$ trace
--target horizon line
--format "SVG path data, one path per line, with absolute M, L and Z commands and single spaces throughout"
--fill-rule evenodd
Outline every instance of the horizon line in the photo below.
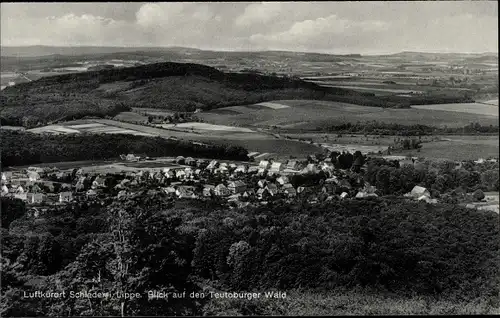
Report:
M 177 48 L 213 52 L 227 52 L 238 53 L 281 52 L 294 53 L 313 54 L 336 55 L 365 55 L 369 56 L 392 55 L 404 53 L 413 53 L 436 54 L 498 54 L 498 52 L 487 51 L 479 52 L 447 51 L 430 51 L 408 50 L 402 50 L 389 52 L 365 53 L 339 53 L 315 51 L 302 51 L 298 50 L 296 51 L 288 49 L 260 49 L 252 50 L 226 49 L 222 48 L 214 49 L 210 49 L 194 47 L 173 45 L 169 46 L 146 46 L 142 45 L 136 46 L 117 46 L 111 45 L 107 46 L 103 45 L 53 45 L 36 44 L 32 45 L 1 45 L 0 48 L 23 48 L 36 47 L 59 48 L 105 48 L 128 49 L 142 49 L 140 48 L 159 49 Z

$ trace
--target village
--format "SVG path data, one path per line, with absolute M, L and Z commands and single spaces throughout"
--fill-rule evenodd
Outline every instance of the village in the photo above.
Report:
M 109 173 L 104 173 L 97 171 L 86 171 L 82 168 L 62 170 L 46 167 L 31 167 L 17 171 L 2 171 L 2 196 L 16 198 L 25 202 L 37 216 L 51 206 L 68 204 L 72 202 L 98 201 L 108 198 L 124 198 L 139 191 L 157 189 L 171 197 L 180 199 L 219 198 L 226 201 L 229 206 L 241 208 L 253 204 L 267 204 L 270 200 L 283 199 L 289 201 L 300 199 L 311 203 L 352 198 L 367 198 L 380 196 L 378 190 L 363 180 L 358 173 L 361 167 L 355 163 L 351 169 L 336 169 L 330 157 L 319 159 L 314 155 L 309 155 L 306 161 L 291 159 L 286 162 L 267 160 L 242 164 L 231 163 L 214 160 L 187 158 L 180 156 L 172 160 L 177 166 L 164 168 L 146 168 Z M 422 200 L 428 203 L 437 203 L 437 199 L 432 199 L 429 191 L 422 187 L 416 186 L 405 196 L 417 200 Z M 129 154 L 120 156 L 124 162 L 147 162 L 148 158 Z

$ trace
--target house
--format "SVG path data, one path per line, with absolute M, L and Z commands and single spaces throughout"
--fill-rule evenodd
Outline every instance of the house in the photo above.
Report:
M 334 168 L 333 164 L 325 162 L 323 162 L 320 167 L 321 170 L 327 172 L 327 171 L 331 171 L 335 169 Z
M 264 188 L 266 186 L 267 182 L 267 180 L 263 179 L 262 179 L 257 182 L 259 183 L 257 183 L 260 188 Z
M 430 198 L 430 192 L 425 188 L 420 186 L 416 186 L 411 190 L 410 195 L 414 198 L 419 198 L 422 196 L 426 196 Z
M 40 187 L 36 184 L 32 186 L 31 187 L 31 191 L 29 192 L 36 193 L 41 193 L 42 191 Z M 53 191 L 53 188 L 52 189 Z
M 271 164 L 270 171 L 270 172 L 274 173 L 278 173 L 284 170 L 285 167 L 283 163 L 278 162 L 274 162 Z
M 276 185 L 272 183 L 268 183 L 265 188 L 266 189 L 267 189 L 272 196 L 276 195 L 278 193 L 278 189 Z
M 27 200 L 27 193 L 23 193 L 25 192 L 21 193 L 16 193 L 14 194 L 14 198 L 19 199 L 25 201 Z
M 279 184 L 283 186 L 284 184 L 288 184 L 289 182 L 289 178 L 286 176 L 281 176 L 275 180 L 279 183 Z
M 170 186 L 171 187 L 165 187 L 161 189 L 168 195 L 171 195 L 176 194 L 176 190 L 175 188 Z
M 6 172 L 2 172 L 1 177 L 1 181 L 4 182 L 9 182 L 12 177 L 12 172 L 8 171 Z
M 345 179 L 343 179 L 339 181 L 338 184 L 339 187 L 344 188 L 348 190 L 350 190 L 352 187 L 349 181 Z
M 437 202 L 437 199 L 432 199 L 428 196 L 427 195 L 423 195 L 418 198 L 418 201 L 423 201 L 427 203 L 434 204 L 438 203 Z
M 334 184 L 328 183 L 330 184 L 325 184 L 322 189 L 322 192 L 325 193 L 330 194 L 335 193 L 336 188 Z
M 219 166 L 219 168 L 215 169 L 215 172 L 221 174 L 225 174 L 229 172 L 229 169 L 225 166 L 221 166 L 223 165 Z
M 286 168 L 291 170 L 295 170 L 299 169 L 299 164 L 297 160 L 289 160 L 287 164 Z
M 296 192 L 299 193 L 301 193 L 305 191 L 305 187 L 301 186 L 298 187 Z
M 255 196 L 255 192 L 254 190 L 250 188 L 251 189 L 248 189 L 242 193 L 242 197 L 246 198 L 250 197 Z
M 196 166 L 200 168 L 204 168 L 207 164 L 207 161 L 202 159 L 200 159 L 196 161 Z
M 97 177 L 96 177 L 92 183 L 92 188 L 94 189 L 98 188 L 102 188 L 106 187 L 106 181 L 103 177 L 99 176 Z
M 134 162 L 135 161 L 139 161 L 139 157 L 138 157 L 133 154 L 127 154 L 125 158 L 125 160 Z
M 342 192 L 340 196 L 341 199 L 347 198 L 348 197 L 348 193 L 346 192 Z
M 317 173 L 317 168 L 315 164 L 313 163 L 311 163 L 307 165 L 305 169 L 308 169 L 306 170 L 310 173 Z
M 63 203 L 64 202 L 71 202 L 73 199 L 72 193 L 68 191 L 66 192 L 60 192 L 59 195 L 59 202 Z
M 203 189 L 203 196 L 209 197 L 213 194 L 215 194 L 215 186 L 211 185 L 205 185 Z
M 239 194 L 234 194 L 229 196 L 228 198 L 228 202 L 235 202 L 239 201 L 241 194 L 237 193 Z
M 23 186 L 20 185 L 14 188 L 12 189 L 14 189 L 14 193 L 19 194 L 24 194 L 26 192 Z
M 269 161 L 265 160 L 261 160 L 259 164 L 259 169 L 268 169 L 270 166 L 271 165 Z
M 368 193 L 364 191 L 360 191 L 356 194 L 355 198 L 361 198 L 374 197 L 378 197 L 378 195 L 374 193 Z
M 40 179 L 40 174 L 37 172 L 33 171 L 29 171 L 28 174 L 29 181 L 39 181 Z
M 180 198 L 196 198 L 196 196 L 193 191 L 194 191 L 193 187 L 187 186 L 181 186 L 175 192 L 179 199 Z
M 188 167 L 184 169 L 185 174 L 185 178 L 192 178 L 192 177 L 194 173 L 193 169 L 190 167 Z
M 130 181 L 131 182 L 127 184 L 131 187 L 134 187 L 139 185 L 139 183 L 136 179 L 132 179 L 134 180 Z
M 93 189 L 89 189 L 86 193 L 87 198 L 89 199 L 93 199 L 97 197 L 97 192 Z
M 236 173 L 240 172 L 241 173 L 245 173 L 249 170 L 248 169 L 245 165 L 241 165 L 237 166 L 234 172 Z
M 224 185 L 222 184 L 220 184 L 216 186 L 214 190 L 215 195 L 220 196 L 226 196 L 230 194 L 230 192 L 228 188 Z
M 325 182 L 325 183 L 336 184 L 339 182 L 336 176 L 332 176 L 332 177 L 326 179 Z
M 258 154 L 259 156 L 259 152 L 251 152 L 247 154 L 248 158 L 253 158 L 257 156 Z
M 176 176 L 178 179 L 182 179 L 186 178 L 186 172 L 183 170 L 177 170 L 176 172 Z
M 247 173 L 255 173 L 259 171 L 259 167 L 257 166 L 250 166 L 247 171 Z
M 206 168 L 206 169 L 211 170 L 213 170 L 217 168 L 218 166 L 218 161 L 216 160 L 212 160 L 208 165 Z
M 293 197 L 297 195 L 297 192 L 295 188 L 289 183 L 287 183 L 283 185 L 283 193 L 284 193 L 290 197 Z
M 39 174 L 43 174 L 45 170 L 43 169 L 45 168 L 39 167 L 28 167 L 27 171 L 29 172 L 27 173 L 31 172 L 35 172 Z
M 235 181 L 233 181 L 229 182 L 228 187 L 229 190 L 233 193 L 241 193 L 245 191 L 247 187 L 247 185 L 243 182 L 239 180 Z
M 270 197 L 271 195 L 268 190 L 267 188 L 261 188 L 259 189 L 258 189 L 256 194 L 259 199 L 266 199 Z
M 42 203 L 44 200 L 44 194 L 42 193 L 37 193 L 29 192 L 27 193 L 26 194 L 26 199 L 27 203 L 31 204 L 35 204 Z
M 194 175 L 197 176 L 201 175 L 202 171 L 202 170 L 198 168 L 198 170 L 197 168 L 194 172 Z
M 192 166 L 196 165 L 196 161 L 195 159 L 191 157 L 187 157 L 185 160 L 185 164 L 188 165 Z
M 128 179 L 123 179 L 120 183 L 115 186 L 115 189 L 123 189 L 127 187 L 127 185 L 129 185 L 131 181 Z
M 167 168 L 163 170 L 164 174 L 167 179 L 171 179 L 175 177 L 176 176 L 175 172 L 171 169 L 169 168 Z

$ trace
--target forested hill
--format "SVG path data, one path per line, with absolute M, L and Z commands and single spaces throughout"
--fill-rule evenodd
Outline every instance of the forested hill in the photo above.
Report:
M 42 125 L 50 121 L 93 116 L 113 115 L 130 107 L 143 107 L 162 108 L 177 111 L 193 111 L 198 108 L 203 110 L 230 106 L 252 104 L 267 101 L 283 99 L 304 99 L 337 101 L 369 106 L 392 107 L 402 107 L 409 106 L 408 102 L 392 96 L 388 99 L 369 93 L 356 92 L 348 89 L 324 87 L 295 78 L 243 73 L 226 73 L 205 65 L 167 62 L 144 65 L 134 67 L 103 70 L 46 77 L 39 80 L 8 87 L 0 93 L 0 102 L 2 106 L 0 115 L 3 125 L 18 125 L 29 126 Z

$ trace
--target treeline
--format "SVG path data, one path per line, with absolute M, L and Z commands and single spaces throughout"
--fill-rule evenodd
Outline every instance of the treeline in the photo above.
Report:
M 499 133 L 499 126 L 484 126 L 479 123 L 471 123 L 463 127 L 445 127 L 447 128 L 435 127 L 421 124 L 409 125 L 405 125 L 394 123 L 386 123 L 373 120 L 371 121 L 352 123 L 345 123 L 337 125 L 331 125 L 320 128 L 323 131 L 342 133 L 357 133 L 372 134 L 387 135 L 410 136 L 420 136 L 438 134 L 459 134 L 464 133 L 471 134 L 489 133 L 487 134 Z
M 117 158 L 120 154 L 135 153 L 143 153 L 149 156 L 185 156 L 240 160 L 247 160 L 247 150 L 238 146 L 228 146 L 205 144 L 197 144 L 187 141 L 166 139 L 159 137 L 152 137 L 112 134 L 94 134 L 90 135 L 82 134 L 57 135 L 37 134 L 14 131 L 0 131 L 2 146 L 1 161 L 3 166 L 16 166 L 43 163 L 66 161 L 95 160 Z
M 405 165 L 401 167 L 398 161 L 391 161 L 375 158 L 370 158 L 367 163 L 366 173 L 363 176 L 364 180 L 374 186 L 385 195 L 392 194 L 398 195 L 408 193 L 417 185 L 423 186 L 429 189 L 433 197 L 439 198 L 454 195 L 469 193 L 479 190 L 484 191 L 499 191 L 499 164 L 496 162 L 488 162 L 481 164 L 476 164 L 471 161 L 465 162 L 458 166 L 452 162 L 427 162 Z
M 104 205 L 81 203 L 72 206 L 54 208 L 45 214 L 44 223 L 20 214 L 3 233 L 2 256 L 2 276 L 3 316 L 59 315 L 203 315 L 206 299 L 165 299 L 147 300 L 147 290 L 175 292 L 200 292 L 208 290 L 235 291 L 289 290 L 300 289 L 304 291 L 322 289 L 368 287 L 380 293 L 391 292 L 407 296 L 427 296 L 450 300 L 471 300 L 482 296 L 495 309 L 498 305 L 499 268 L 500 254 L 498 214 L 472 210 L 446 204 L 431 205 L 409 202 L 394 197 L 336 201 L 321 204 L 272 202 L 267 206 L 230 210 L 212 201 L 169 201 L 162 192 L 146 191 L 121 200 L 113 199 Z M 119 292 L 141 293 L 143 298 L 130 300 L 111 298 L 106 301 L 83 298 L 21 298 L 22 292 L 41 290 L 47 292 L 59 290 L 61 285 L 68 291 Z M 246 315 L 259 315 L 259 307 L 248 305 Z M 25 283 L 41 275 L 45 276 L 36 285 Z

